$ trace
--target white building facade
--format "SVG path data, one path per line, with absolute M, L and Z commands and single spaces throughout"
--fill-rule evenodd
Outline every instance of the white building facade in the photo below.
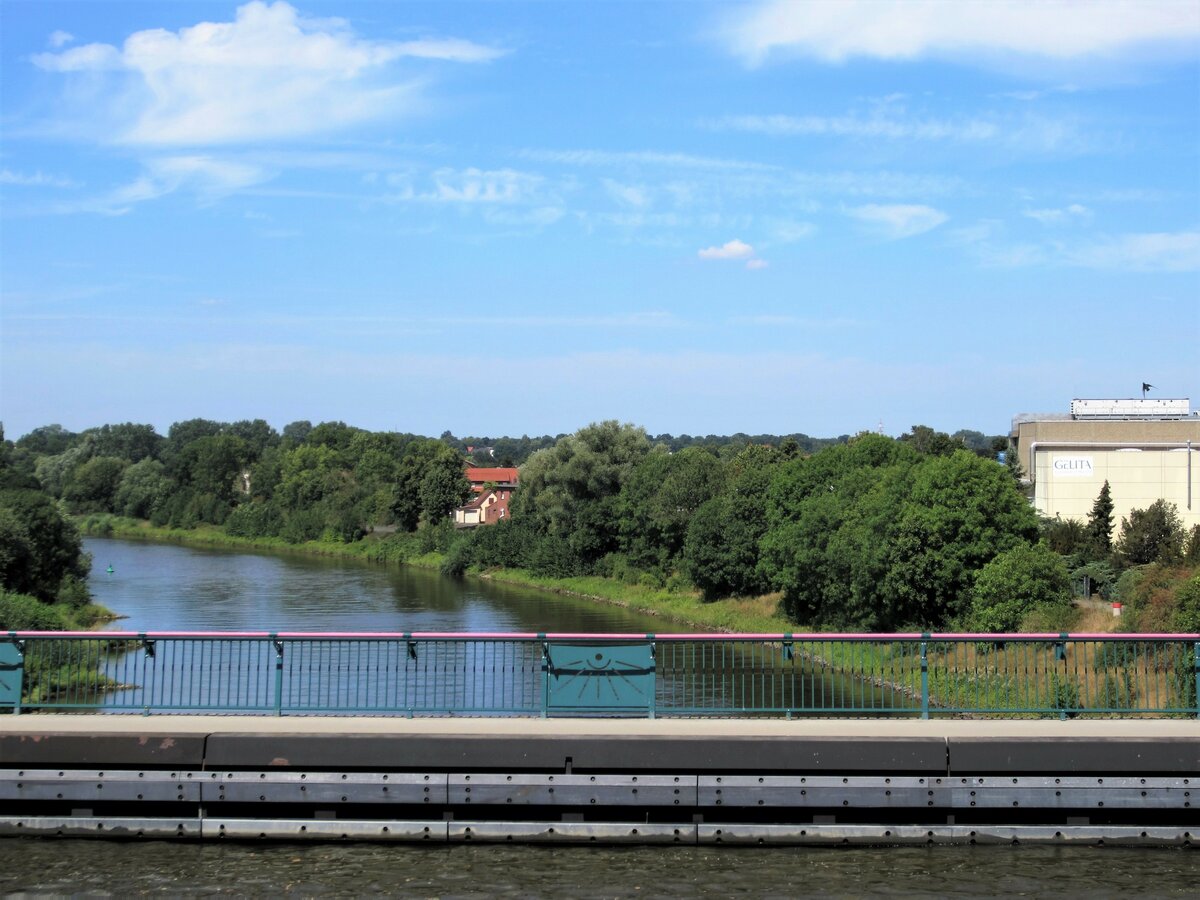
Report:
M 1200 523 L 1200 417 L 1191 413 L 1189 401 L 1075 401 L 1071 408 L 1084 411 L 1065 415 L 1020 415 L 1014 421 L 1010 438 L 1032 489 L 1033 503 L 1040 514 L 1085 522 L 1105 481 L 1109 482 L 1114 508 L 1114 531 L 1133 509 L 1144 509 L 1160 498 L 1174 504 L 1186 530 Z M 1120 413 L 1105 416 L 1105 403 Z

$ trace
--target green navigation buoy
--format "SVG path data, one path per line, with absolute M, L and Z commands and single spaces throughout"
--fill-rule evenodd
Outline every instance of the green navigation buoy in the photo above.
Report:
M 106 572 L 110 575 L 114 573 L 114 569 L 112 565 L 111 564 L 107 567 Z

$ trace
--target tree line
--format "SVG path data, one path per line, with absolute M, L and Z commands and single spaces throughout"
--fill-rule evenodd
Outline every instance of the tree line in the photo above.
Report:
M 957 626 L 1007 631 L 1037 619 L 1056 628 L 1070 611 L 1071 584 L 1131 592 L 1148 565 L 1161 566 L 1177 588 L 1200 559 L 1200 529 L 1184 534 L 1167 503 L 1137 511 L 1116 530 L 1103 491 L 1089 524 L 1040 521 L 1020 489 L 1016 470 L 994 460 L 1007 439 L 963 430 L 952 435 L 918 424 L 897 440 L 872 433 L 817 440 L 804 435 L 650 436 L 641 428 L 609 420 L 554 438 L 463 438 L 366 431 L 340 422 L 295 422 L 277 431 L 261 419 L 226 423 L 194 418 L 173 424 L 164 437 L 147 424 L 107 425 L 77 433 L 50 424 L 4 445 L 6 471 L 41 499 L 0 494 L 0 535 L 29 531 L 33 508 L 77 515 L 112 514 L 177 528 L 216 527 L 240 537 L 354 542 L 383 525 L 399 556 L 436 549 L 444 554 L 443 572 L 458 576 L 468 569 L 519 568 L 550 577 L 597 575 L 658 588 L 698 592 L 707 600 L 778 592 L 785 613 L 802 626 L 881 630 Z M 518 463 L 522 471 L 509 516 L 496 526 L 458 532 L 449 516 L 470 494 L 463 467 L 470 464 Z M 77 564 L 43 597 L 79 581 L 87 571 Z

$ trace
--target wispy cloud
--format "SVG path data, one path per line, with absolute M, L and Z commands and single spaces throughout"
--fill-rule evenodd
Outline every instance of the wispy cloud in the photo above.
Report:
M 843 317 L 825 318 L 820 318 L 783 314 L 755 314 L 757 315 L 735 316 L 728 320 L 731 324 L 763 327 L 816 328 L 828 329 L 839 328 L 857 328 L 870 323 L 865 323 L 861 320 Z
M 578 166 L 599 166 L 608 167 L 630 165 L 696 169 L 767 171 L 779 171 L 782 167 L 758 162 L 680 153 L 651 151 L 608 151 L 591 149 L 557 150 L 527 148 L 517 152 L 518 157 L 533 161 Z
M 898 239 L 910 237 L 932 230 L 946 221 L 948 217 L 944 212 L 925 205 L 905 204 L 868 204 L 848 209 L 848 214 L 883 234 L 890 239 Z
M 1053 226 L 1077 223 L 1090 222 L 1093 216 L 1092 210 L 1080 204 L 1074 203 L 1062 208 L 1029 209 L 1024 212 L 1025 216 L 1047 226 Z
M 78 183 L 68 178 L 60 176 L 46 174 L 39 170 L 33 173 L 26 173 L 16 172 L 4 168 L 0 173 L 0 184 L 4 184 L 31 187 L 43 187 L 68 188 L 77 187 Z
M 210 203 L 237 191 L 269 179 L 272 173 L 257 166 L 200 155 L 183 155 L 153 158 L 145 162 L 143 171 L 138 177 L 101 195 L 50 208 L 49 212 L 60 213 L 90 212 L 108 215 L 125 215 L 136 205 L 183 190 L 190 191 L 203 203 Z
M 994 122 L 978 119 L 959 121 L 950 121 L 934 119 L 906 119 L 889 115 L 862 116 L 854 115 L 835 116 L 743 115 L 706 120 L 703 124 L 717 130 L 730 130 L 778 136 L 828 136 L 904 140 L 948 140 L 969 142 L 990 140 L 995 138 L 999 130 Z
M 413 101 L 418 85 L 388 79 L 390 64 L 405 58 L 475 63 L 493 60 L 504 51 L 458 39 L 435 38 L 404 42 L 370 40 L 358 37 L 342 19 L 306 19 L 284 0 L 269 4 L 256 0 L 238 8 L 233 22 L 205 22 L 173 32 L 158 28 L 132 33 L 120 47 L 96 43 L 35 55 L 32 61 L 45 71 L 111 78 L 109 106 L 83 112 L 101 120 L 91 123 L 121 143 L 136 145 L 206 145 L 279 139 L 327 132 L 403 112 Z
M 421 198 L 443 202 L 466 203 L 514 203 L 527 198 L 540 180 L 537 176 L 507 169 L 489 171 L 474 168 L 464 170 L 442 169 L 435 172 L 433 178 L 435 185 L 433 192 Z
M 1107 271 L 1157 272 L 1162 273 L 1200 271 L 1200 231 L 1163 232 L 1104 235 L 1071 241 L 1057 240 L 1029 241 L 1008 243 L 1003 241 L 1003 229 L 996 227 L 985 233 L 981 233 L 976 241 L 963 241 L 985 266 L 1001 268 L 1047 267 L 1080 268 Z
M 1057 0 L 1035 3 L 999 2 L 962 2 L 958 0 L 839 0 L 835 2 L 794 3 L 787 0 L 771 0 L 729 14 L 721 35 L 732 51 L 753 66 L 777 54 L 792 54 L 834 63 L 857 57 L 905 61 L 931 55 L 951 55 L 972 63 L 981 54 L 1003 53 L 1057 60 L 1071 60 L 1119 53 L 1141 45 L 1193 41 L 1200 37 L 1200 14 L 1193 3 L 1170 0 L 1093 0 L 1084 4 Z
M 1102 238 L 1093 243 L 1065 248 L 1060 255 L 1067 265 L 1098 269 L 1171 272 L 1200 271 L 1200 230 L 1170 233 L 1148 233 L 1126 234 Z
M 650 192 L 645 186 L 624 184 L 612 179 L 604 179 L 603 184 L 607 194 L 621 204 L 629 207 L 642 208 L 650 204 Z
M 49 35 L 47 41 L 47 45 L 52 48 L 58 49 L 75 40 L 74 35 L 62 30 L 56 30 Z

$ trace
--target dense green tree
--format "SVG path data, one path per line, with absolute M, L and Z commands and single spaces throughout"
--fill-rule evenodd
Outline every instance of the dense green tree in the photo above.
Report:
M 427 470 L 436 460 L 451 457 L 457 460 L 458 474 L 465 477 L 461 458 L 451 449 L 441 442 L 433 439 L 416 439 L 406 444 L 404 454 L 397 467 L 388 513 L 399 529 L 411 532 L 418 527 L 423 511 L 422 486 Z M 433 483 L 430 483 L 430 499 L 436 500 Z M 447 464 L 445 470 L 450 470 Z
M 78 531 L 62 514 L 54 500 L 41 491 L 25 489 L 0 490 L 0 565 L 0 586 L 12 591 L 30 595 L 47 602 L 56 600 L 69 580 L 83 581 L 88 575 L 89 562 L 82 550 L 82 544 Z
M 226 424 L 217 421 L 200 418 L 196 418 L 175 423 L 170 426 L 165 443 L 162 448 L 162 458 L 170 467 L 186 446 L 199 439 L 215 437 L 221 434 Z
M 1200 573 L 1196 573 L 1183 584 L 1176 592 L 1176 605 L 1173 626 L 1178 632 L 1195 634 L 1200 632 Z
M 428 523 L 435 523 L 449 516 L 453 510 L 463 503 L 471 492 L 470 482 L 466 478 L 463 458 L 455 451 L 447 447 L 427 461 L 418 488 L 423 516 Z
M 1082 523 L 1073 519 L 1064 519 L 1057 516 L 1053 519 L 1042 518 L 1039 523 L 1042 538 L 1053 551 L 1064 556 L 1090 552 L 1094 546 L 1089 539 L 1089 529 Z
M 144 459 L 124 469 L 113 500 L 113 510 L 121 515 L 133 518 L 148 519 L 168 502 L 173 488 L 173 483 L 165 473 L 165 467 L 160 461 L 153 459 Z
M 1114 507 L 1109 483 L 1106 479 L 1089 513 L 1087 528 L 1087 538 L 1095 553 L 1108 554 L 1112 549 L 1112 538 Z
M 306 420 L 299 420 L 285 425 L 281 434 L 283 440 L 293 446 L 304 442 L 313 428 L 312 422 Z
M 76 442 L 78 435 L 64 428 L 57 423 L 36 428 L 16 441 L 16 447 L 27 450 L 41 456 L 55 456 L 64 452 Z
M 347 460 L 348 451 L 356 436 L 362 434 L 363 430 L 339 421 L 320 423 L 309 432 L 305 439 L 307 445 L 328 447 L 338 452 L 343 460 Z
M 691 517 L 683 550 L 683 561 L 686 572 L 707 599 L 736 595 L 752 595 L 764 592 L 769 586 L 759 567 L 759 545 L 767 529 L 767 496 L 774 467 L 792 457 L 782 446 L 779 450 L 759 445 L 752 445 L 745 448 L 728 462 L 724 475 L 726 486 L 724 492 L 704 502 Z
M 997 554 L 1037 540 L 1037 516 L 999 466 L 960 450 L 951 456 L 928 459 L 915 469 L 911 492 L 899 522 L 883 586 L 887 617 L 895 624 L 936 625 L 965 611 L 976 572 Z
M 961 449 L 965 449 L 965 445 L 961 437 L 954 437 L 924 425 L 914 425 L 909 432 L 900 436 L 899 441 L 908 443 L 919 453 L 924 455 L 947 456 Z
M 247 461 L 251 462 L 256 461 L 270 448 L 277 446 L 281 440 L 280 434 L 263 419 L 237 421 L 230 424 L 222 432 L 240 438 L 246 443 L 247 453 Z
M 670 569 L 682 550 L 690 521 L 701 505 L 721 492 L 724 469 L 712 452 L 694 447 L 673 454 L 660 447 L 651 452 L 633 469 L 619 496 L 617 506 L 621 549 L 636 567 Z
M 554 539 L 556 547 L 566 546 L 574 558 L 573 567 L 586 569 L 606 554 L 617 549 L 618 524 L 615 498 L 638 464 L 651 450 L 644 429 L 611 420 L 590 425 L 559 441 L 551 448 L 534 453 L 521 469 L 520 488 L 514 495 L 513 514 L 526 520 L 540 533 Z M 554 558 L 562 559 L 557 549 Z
M 1139 565 L 1155 562 L 1168 563 L 1178 560 L 1182 554 L 1184 535 L 1176 505 L 1160 498 L 1145 509 L 1133 509 L 1127 519 L 1123 519 L 1115 550 L 1120 560 L 1127 565 Z
M 985 632 L 1013 632 L 1018 629 L 1023 618 L 1035 609 L 1049 607 L 1066 610 L 1071 604 L 1070 579 L 1062 557 L 1042 543 L 1031 545 L 1021 544 L 996 556 L 979 570 L 972 589 L 969 622 L 972 629 Z
M 94 446 L 91 438 L 86 436 L 73 446 L 58 455 L 40 457 L 35 466 L 35 474 L 38 481 L 47 492 L 56 497 L 62 497 L 73 476 L 76 469 L 92 457 Z
M 112 512 L 114 508 L 114 499 L 123 474 L 129 464 L 125 459 L 109 456 L 96 456 L 79 466 L 74 472 L 71 479 L 64 489 L 63 498 L 74 513 Z
M 761 543 L 760 569 L 784 595 L 785 609 L 799 622 L 888 629 L 904 626 L 935 626 L 964 611 L 976 572 L 998 553 L 1037 538 L 1036 516 L 999 465 L 961 450 L 949 456 L 918 456 L 908 443 L 866 434 L 847 444 L 780 466 L 769 491 L 768 530 Z
M 1186 565 L 1193 566 L 1200 566 L 1200 523 L 1192 527 L 1188 534 L 1184 544 L 1183 555 L 1183 561 Z
M 225 434 L 217 434 L 198 438 L 184 445 L 174 457 L 170 469 L 178 482 L 197 494 L 211 495 L 224 504 L 231 504 L 239 494 L 241 479 L 248 455 L 248 449 L 242 438 Z
M 910 473 L 921 457 L 908 445 L 879 435 L 863 434 L 844 445 L 832 447 L 807 458 L 793 460 L 778 467 L 768 491 L 767 530 L 760 544 L 759 572 L 774 587 L 784 593 L 784 608 L 792 618 L 805 623 L 878 628 L 892 615 L 882 607 L 880 593 L 892 532 L 901 514 L 910 483 Z
M 152 425 L 144 424 L 125 423 L 114 425 L 104 425 L 87 431 L 83 433 L 92 437 L 94 444 L 93 452 L 95 456 L 115 457 L 134 463 L 147 458 L 159 458 L 165 439 L 157 433 Z
M 330 496 L 340 493 L 348 487 L 348 474 L 341 466 L 338 452 L 330 446 L 306 444 L 287 451 L 284 455 L 281 466 L 281 479 L 274 492 L 274 497 L 285 511 L 297 511 L 314 506 Z

